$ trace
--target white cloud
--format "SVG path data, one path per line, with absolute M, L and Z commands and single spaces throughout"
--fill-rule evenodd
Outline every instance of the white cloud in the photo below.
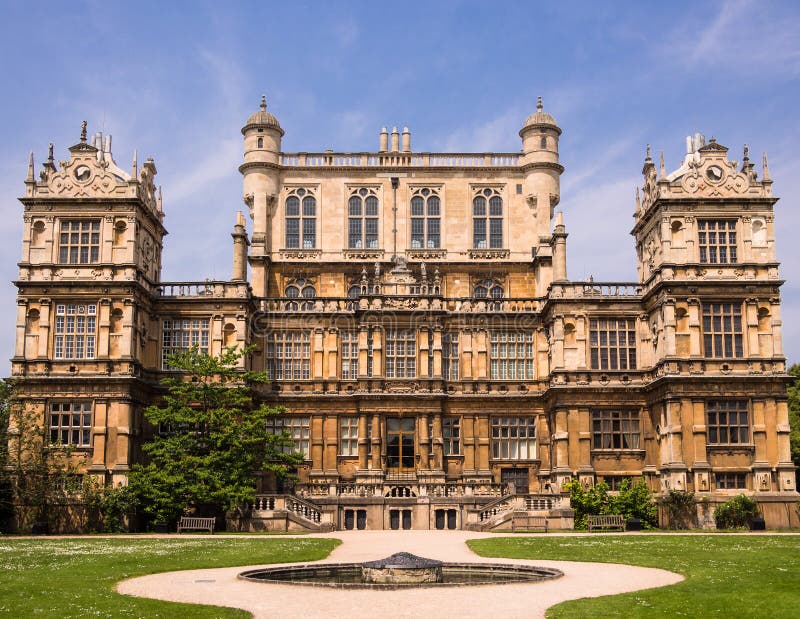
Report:
M 773 74 L 787 75 L 800 73 L 800 40 L 797 36 L 800 19 L 789 11 L 782 11 L 780 19 L 776 19 L 774 12 L 765 10 L 767 3 L 748 0 L 736 0 L 717 5 L 699 3 L 664 40 L 660 52 L 672 66 L 687 66 L 706 71 L 716 71 L 718 67 L 724 66 L 724 72 L 758 76 Z M 705 20 L 710 10 L 716 10 L 717 14 L 710 23 Z

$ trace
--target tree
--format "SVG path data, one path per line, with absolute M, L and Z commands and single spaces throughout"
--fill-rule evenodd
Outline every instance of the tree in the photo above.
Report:
M 8 420 L 5 441 L 8 449 L 1 455 L 5 460 L 4 471 L 6 510 L 12 510 L 17 530 L 47 532 L 71 527 L 80 511 L 80 499 L 82 480 L 80 460 L 76 457 L 74 447 L 60 442 L 50 434 L 46 414 L 15 398 L 12 384 L 4 380 L 0 396 L 3 403 L 3 414 Z
M 9 528 L 10 520 L 13 515 L 13 503 L 11 479 L 8 468 L 9 462 L 9 454 L 8 445 L 9 437 L 8 428 L 10 420 L 10 410 L 12 390 L 10 381 L 0 379 L 0 532 L 6 532 Z
M 303 461 L 303 454 L 288 452 L 293 444 L 288 434 L 274 435 L 267 430 L 267 419 L 284 411 L 255 403 L 254 386 L 267 382 L 266 374 L 241 370 L 237 366 L 245 352 L 231 347 L 217 357 L 193 349 L 168 358 L 169 365 L 180 372 L 161 381 L 166 388 L 162 404 L 150 406 L 145 410 L 145 417 L 158 431 L 142 448 L 149 460 L 147 464 L 134 466 L 129 477 L 129 484 L 145 514 L 153 521 L 172 523 L 189 511 L 219 514 L 250 504 L 254 499 L 256 472 L 271 471 L 279 477 L 286 477 L 291 467 Z
M 791 431 L 790 435 L 791 455 L 793 461 L 796 466 L 800 467 L 800 364 L 794 364 L 789 368 L 788 372 L 794 379 L 793 383 L 787 389 L 790 424 Z

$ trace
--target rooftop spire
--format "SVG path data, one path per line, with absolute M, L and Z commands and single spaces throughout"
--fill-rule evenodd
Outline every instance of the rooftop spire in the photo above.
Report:
M 54 161 L 54 147 L 53 143 L 49 143 L 48 150 L 48 162 L 53 163 Z
M 651 148 L 649 142 L 646 146 L 646 162 L 650 163 L 652 162 L 651 155 Z
M 80 141 L 82 143 L 86 143 L 87 141 L 87 121 L 83 120 L 81 124 L 81 128 Z
M 664 156 L 663 151 L 660 154 L 660 176 L 663 180 L 666 177 L 665 166 Z
M 543 101 L 541 96 L 538 96 L 537 101 L 537 111 L 542 111 L 543 109 Z
M 158 188 L 157 201 L 157 209 L 159 213 L 163 212 L 163 203 L 162 190 L 160 184 Z
M 637 213 L 641 210 L 640 195 L 638 186 L 636 186 L 635 191 L 635 199 L 636 211 Z
M 28 173 L 26 178 L 26 182 L 34 182 L 34 156 L 33 151 L 30 151 L 29 158 L 28 169 Z
M 762 182 L 771 182 L 771 177 L 770 177 L 766 152 L 764 150 L 763 154 L 762 167 L 763 165 L 762 176 Z
M 260 109 L 262 112 L 266 111 L 267 104 L 266 103 L 266 95 L 261 95 Z
M 133 154 L 132 167 L 131 180 L 135 181 L 138 180 L 138 171 L 137 152 L 134 148 Z

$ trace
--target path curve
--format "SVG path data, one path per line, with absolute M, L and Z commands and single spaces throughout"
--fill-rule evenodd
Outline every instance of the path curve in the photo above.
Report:
M 683 580 L 683 576 L 665 570 L 618 564 L 561 561 L 501 559 L 479 557 L 466 546 L 466 540 L 497 535 L 460 531 L 338 531 L 312 536 L 337 538 L 343 541 L 326 559 L 314 563 L 358 562 L 383 558 L 396 552 L 406 551 L 424 557 L 452 562 L 488 563 L 496 562 L 537 565 L 557 568 L 565 572 L 562 578 L 545 582 L 464 587 L 397 590 L 393 591 L 343 590 L 250 582 L 238 579 L 239 572 L 260 566 L 190 570 L 155 574 L 126 580 L 117 584 L 117 591 L 124 594 L 180 602 L 234 607 L 250 611 L 257 618 L 349 619 L 364 614 L 391 618 L 442 617 L 487 618 L 499 613 L 504 619 L 544 617 L 547 608 L 566 600 L 622 593 L 674 584 Z

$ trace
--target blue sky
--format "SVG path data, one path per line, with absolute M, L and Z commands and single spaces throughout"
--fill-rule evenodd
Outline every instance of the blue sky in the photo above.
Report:
M 376 150 L 380 126 L 410 126 L 414 151 L 518 151 L 518 130 L 540 94 L 564 130 L 560 149 L 564 166 L 561 206 L 569 234 L 568 269 L 572 279 L 635 280 L 635 250 L 631 236 L 634 188 L 639 185 L 646 143 L 664 153 L 668 170 L 679 167 L 685 136 L 697 130 L 731 148 L 730 158 L 740 160 L 743 143 L 749 144 L 754 161 L 767 150 L 776 194 L 777 249 L 782 264 L 784 345 L 790 361 L 800 362 L 800 246 L 793 231 L 800 229 L 800 164 L 797 101 L 800 96 L 800 3 L 792 2 L 670 2 L 654 8 L 643 2 L 260 2 L 120 2 L 22 3 L 2 1 L 0 28 L 0 127 L 4 142 L 0 154 L 0 281 L 13 281 L 21 249 L 22 195 L 29 150 L 40 164 L 52 140 L 58 160 L 78 138 L 81 121 L 113 135 L 114 158 L 123 169 L 129 168 L 132 151 L 155 158 L 163 191 L 167 228 L 163 280 L 195 280 L 230 277 L 230 229 L 241 203 L 241 127 L 263 92 L 286 132 L 284 150 Z M 13 355 L 15 288 L 7 282 L 0 305 L 0 360 Z

